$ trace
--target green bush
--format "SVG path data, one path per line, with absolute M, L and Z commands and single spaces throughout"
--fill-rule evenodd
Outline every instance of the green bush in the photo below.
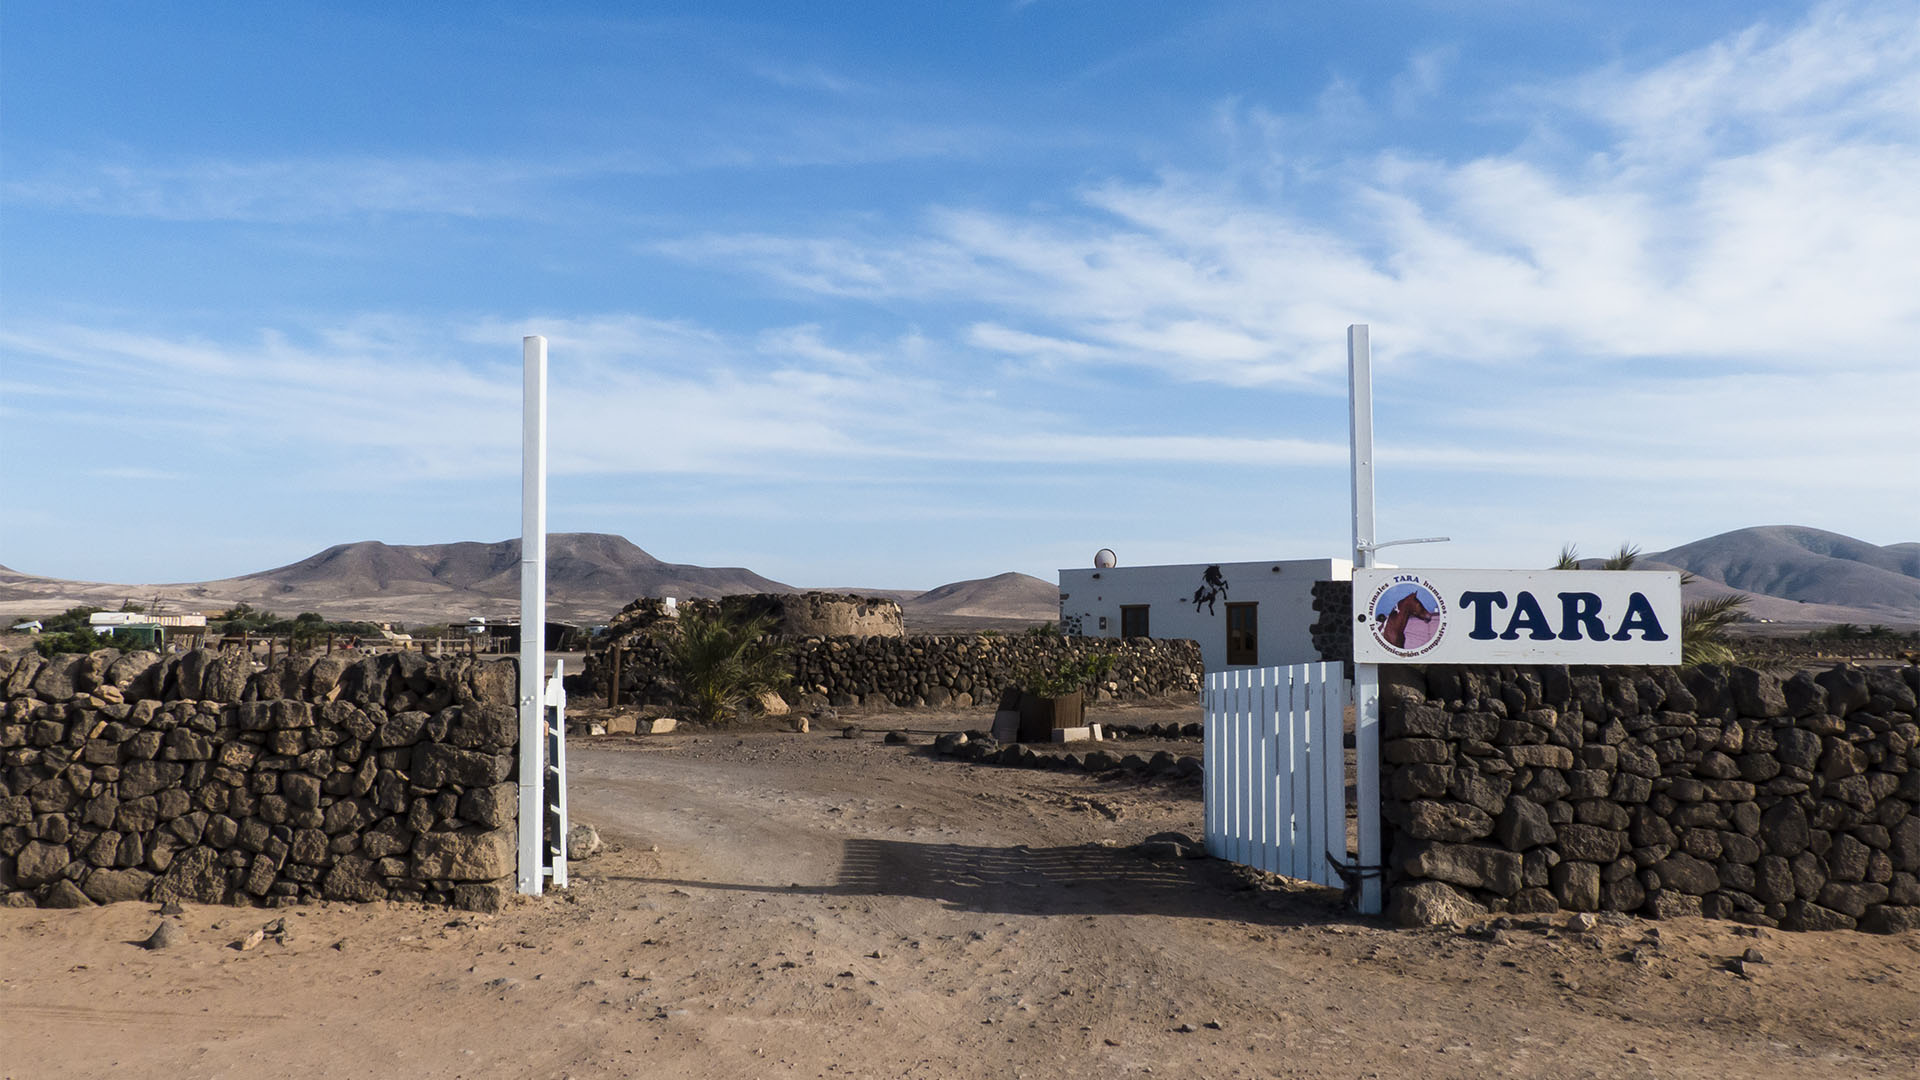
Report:
M 43 632 L 47 634 L 66 633 L 89 630 L 89 616 L 106 609 L 93 606 L 75 606 L 60 614 L 41 619 Z
M 64 654 L 86 654 L 105 648 L 120 648 L 109 636 L 101 636 L 84 626 L 79 629 L 68 632 L 41 633 L 34 643 L 35 650 L 44 658 Z
M 1113 667 L 1114 658 L 1110 653 L 1101 652 L 1088 654 L 1078 658 L 1063 658 L 1050 664 L 1035 664 L 1023 673 L 1021 687 L 1026 693 L 1042 698 L 1061 698 L 1078 691 L 1090 689 L 1109 675 Z
M 690 607 L 681 609 L 666 645 L 681 704 L 692 712 L 694 718 L 709 724 L 720 724 L 736 716 L 741 708 L 763 693 L 780 689 L 792 679 L 787 648 L 769 636 L 776 623 L 771 617 L 741 618 L 719 612 L 709 613 Z

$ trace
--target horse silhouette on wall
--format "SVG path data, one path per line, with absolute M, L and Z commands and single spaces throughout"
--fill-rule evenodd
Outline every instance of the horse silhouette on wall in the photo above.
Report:
M 1209 615 L 1215 614 L 1215 601 L 1227 593 L 1228 585 L 1224 578 L 1218 565 L 1211 565 L 1204 570 L 1202 584 L 1192 596 L 1196 614 L 1205 606 Z

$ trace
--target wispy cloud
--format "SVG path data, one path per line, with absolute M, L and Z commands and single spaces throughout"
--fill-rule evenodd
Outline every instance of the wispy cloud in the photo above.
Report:
M 0 184 L 0 197 L 6 201 L 97 214 L 175 221 L 217 220 L 263 222 L 322 220 L 367 214 L 422 214 L 487 218 L 524 212 L 532 192 L 572 171 L 513 161 L 362 158 L 214 159 L 180 162 L 113 162 L 94 165 L 72 164 Z
M 1331 325 L 1371 320 L 1386 356 L 1513 364 L 1667 357 L 1690 361 L 1893 368 L 1909 363 L 1920 321 L 1920 197 L 1920 22 L 1911 11 L 1840 6 L 1823 7 L 1792 28 L 1758 28 L 1646 71 L 1616 70 L 1580 78 L 1545 95 L 1616 134 L 1606 150 L 1570 164 L 1534 153 L 1533 145 L 1459 162 L 1388 151 L 1352 159 L 1281 189 L 1256 190 L 1174 174 L 1150 184 L 1109 182 L 1082 191 L 1077 211 L 1033 216 L 937 207 L 905 233 L 871 229 L 863 235 L 701 235 L 658 245 L 657 250 L 695 261 L 744 268 L 797 290 L 834 297 L 987 304 L 1000 310 L 969 332 L 972 344 L 1018 355 L 1149 366 L 1191 379 L 1238 385 L 1280 384 L 1330 375 L 1337 361 L 1313 350 Z M 1406 78 L 1409 87 L 1440 78 L 1442 53 L 1417 59 Z M 1279 157 L 1255 125 L 1238 149 L 1253 158 Z
M 659 149 L 537 158 L 314 156 L 277 158 L 121 159 L 12 167 L 13 178 L 0 183 L 0 202 L 96 215 L 179 222 L 220 221 L 281 224 L 406 215 L 535 221 L 605 212 L 586 191 L 596 182 L 638 177 L 667 177 L 701 173 L 867 165 L 901 161 L 975 158 L 1016 141 L 987 125 L 927 123 L 871 117 L 803 115 L 777 109 L 742 117 L 693 139 L 679 138 Z

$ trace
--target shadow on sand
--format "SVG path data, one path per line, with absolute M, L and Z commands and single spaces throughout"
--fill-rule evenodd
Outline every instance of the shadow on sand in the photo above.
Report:
M 1233 865 L 1214 860 L 1152 860 L 1131 849 L 1089 845 L 1053 847 L 990 847 L 853 838 L 844 843 L 837 881 L 830 886 L 782 886 L 612 875 L 607 879 L 683 887 L 800 895 L 920 897 L 940 901 L 960 910 L 1027 915 L 1151 914 L 1175 917 L 1224 919 L 1270 925 L 1347 922 L 1359 919 L 1341 905 L 1340 891 L 1286 879 L 1271 880 L 1257 887 Z

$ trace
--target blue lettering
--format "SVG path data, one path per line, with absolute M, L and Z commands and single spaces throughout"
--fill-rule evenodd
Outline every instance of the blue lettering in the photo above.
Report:
M 1643 641 L 1663 641 L 1668 639 L 1668 635 L 1660 625 L 1650 602 L 1645 595 L 1639 592 L 1634 592 L 1628 602 L 1626 614 L 1618 631 L 1612 635 L 1614 640 L 1624 641 L 1629 639 L 1629 631 L 1639 629 Z
M 1492 612 L 1494 608 L 1505 609 L 1509 602 L 1504 592 L 1468 591 L 1461 594 L 1458 601 L 1460 606 L 1473 612 L 1473 625 L 1468 637 L 1475 640 L 1492 640 L 1497 636 L 1492 627 Z
M 1602 641 L 1607 639 L 1606 629 L 1598 616 L 1602 603 L 1598 595 L 1587 592 L 1559 593 L 1563 611 L 1562 629 L 1558 636 L 1563 640 L 1581 640 L 1583 628 L 1588 639 Z
M 1514 603 L 1514 613 L 1505 631 L 1499 635 L 1502 640 L 1514 640 L 1519 638 L 1521 629 L 1528 629 L 1531 640 L 1554 640 L 1555 634 L 1538 602 L 1530 592 L 1520 591 Z

